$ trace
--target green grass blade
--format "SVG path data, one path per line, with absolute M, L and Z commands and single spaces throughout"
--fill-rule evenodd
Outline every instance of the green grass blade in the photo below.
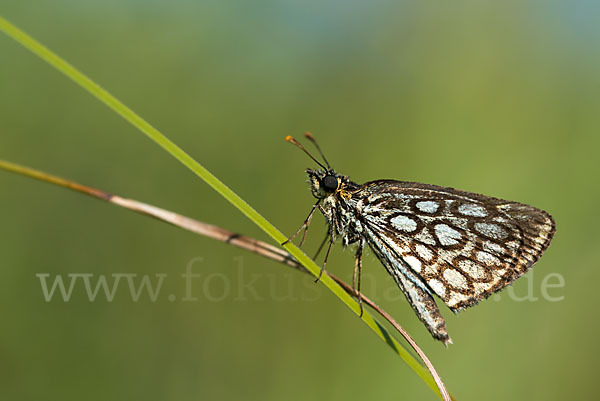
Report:
M 0 16 L 0 30 L 64 74 L 137 128 L 192 171 L 249 218 L 278 243 L 284 242 L 287 238 L 246 202 L 206 169 L 150 124 L 100 86 L 50 50 Z M 373 332 L 388 344 L 393 351 L 441 398 L 441 394 L 434 380 L 427 370 L 377 321 L 365 310 L 362 319 Z M 322 275 L 321 282 L 355 313 L 359 316 L 360 308 L 353 298 L 328 276 Z M 292 243 L 288 243 L 285 247 L 295 258 L 313 274 L 317 276 L 320 269 L 314 262 Z

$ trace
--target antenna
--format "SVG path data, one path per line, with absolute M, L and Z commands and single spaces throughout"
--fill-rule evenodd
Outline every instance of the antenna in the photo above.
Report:
M 329 170 L 330 169 L 331 169 L 329 162 L 328 162 L 320 148 L 316 140 L 310 132 L 306 131 L 304 134 L 307 139 L 308 139 L 314 144 L 318 151 L 321 156 L 325 162 Z
M 293 137 L 288 135 L 285 138 L 286 141 L 291 143 L 299 148 L 304 152 L 314 161 L 321 167 L 326 170 L 328 170 L 327 168 L 314 157 L 294 138 Z

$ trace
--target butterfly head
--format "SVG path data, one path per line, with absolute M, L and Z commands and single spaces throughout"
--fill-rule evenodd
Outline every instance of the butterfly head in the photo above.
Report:
M 349 183 L 348 177 L 341 175 L 330 169 L 328 170 L 318 170 L 306 169 L 309 179 L 309 183 L 313 196 L 318 199 L 323 199 L 329 196 L 334 195 L 343 191 L 343 189 L 347 187 Z

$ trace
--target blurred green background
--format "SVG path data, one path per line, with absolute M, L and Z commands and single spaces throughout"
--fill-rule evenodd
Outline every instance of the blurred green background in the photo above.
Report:
M 312 204 L 303 169 L 313 164 L 282 137 L 312 130 L 335 168 L 359 182 L 386 177 L 450 186 L 532 204 L 553 213 L 559 227 L 553 244 L 534 270 L 500 295 L 456 316 L 442 306 L 454 344 L 447 349 L 433 341 L 371 252 L 366 257 L 364 290 L 399 320 L 425 350 L 458 400 L 510 400 L 593 399 L 599 353 L 596 287 L 599 279 L 598 242 L 600 83 L 600 5 L 591 1 L 371 1 L 160 1 L 1 0 L 0 14 L 30 33 L 116 95 L 191 154 L 288 235 L 301 224 Z M 0 245 L 2 329 L 0 333 L 0 398 L 7 400 L 95 400 L 118 399 L 163 400 L 231 399 L 284 400 L 328 399 L 436 400 L 425 384 L 332 295 L 309 277 L 270 261 L 56 187 L 0 171 Z M 266 236 L 210 188 L 110 110 L 7 37 L 0 34 L 0 157 L 157 205 L 261 239 Z M 110 303 L 102 293 L 91 303 L 80 280 L 67 303 L 57 294 L 46 303 L 37 274 L 63 275 L 78 273 L 110 276 L 119 273 L 146 275 L 167 274 L 155 303 L 145 293 L 135 303 L 124 280 Z M 351 277 L 353 253 L 336 247 L 327 268 L 349 281 Z M 316 217 L 305 249 L 311 255 L 326 231 L 321 216 Z M 193 280 L 194 301 L 184 302 L 186 265 L 200 256 L 192 270 L 202 277 Z M 558 273 L 565 286 L 543 290 L 544 283 L 558 283 Z

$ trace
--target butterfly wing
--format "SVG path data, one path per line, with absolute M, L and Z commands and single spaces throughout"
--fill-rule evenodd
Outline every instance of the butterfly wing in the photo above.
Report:
M 449 308 L 456 312 L 474 304 L 507 286 L 530 269 L 548 247 L 555 231 L 555 222 L 547 212 L 527 205 L 445 187 L 409 182 L 381 180 L 364 184 L 352 197 L 364 225 L 369 244 L 373 248 L 384 246 L 393 252 L 386 257 L 402 259 L 402 266 L 409 267 L 408 276 L 421 282 L 415 283 L 440 297 Z

